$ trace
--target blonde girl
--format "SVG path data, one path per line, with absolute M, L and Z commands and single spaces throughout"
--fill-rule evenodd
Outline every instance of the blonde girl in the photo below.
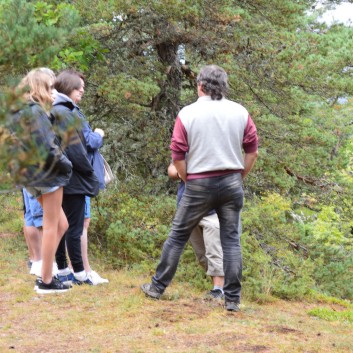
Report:
M 72 164 L 61 150 L 49 119 L 48 114 L 53 103 L 52 90 L 55 77 L 52 70 L 41 68 L 30 71 L 24 78 L 18 87 L 25 92 L 23 96 L 26 102 L 24 108 L 14 114 L 14 123 L 21 122 L 21 119 L 30 117 L 30 132 L 32 141 L 35 141 L 37 148 L 41 151 L 46 151 L 44 160 L 31 164 L 27 171 L 27 181 L 24 186 L 28 192 L 37 198 L 43 209 L 43 230 L 41 254 L 42 258 L 42 277 L 36 280 L 35 288 L 36 292 L 41 294 L 66 291 L 70 288 L 53 277 L 53 264 L 57 247 L 68 226 L 67 220 L 62 208 L 63 188 L 70 180 L 72 169 Z

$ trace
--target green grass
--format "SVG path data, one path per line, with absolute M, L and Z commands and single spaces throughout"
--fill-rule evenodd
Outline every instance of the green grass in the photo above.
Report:
M 1 209 L 0 214 L 0 233 L 17 233 L 21 231 L 23 224 L 23 204 L 21 191 L 0 194 L 0 205 Z
M 337 309 L 323 308 L 319 307 L 321 308 L 314 308 L 308 311 L 308 314 L 328 321 L 333 321 L 346 322 L 353 323 L 353 309 L 348 310 L 346 309 L 342 311 L 337 311 Z

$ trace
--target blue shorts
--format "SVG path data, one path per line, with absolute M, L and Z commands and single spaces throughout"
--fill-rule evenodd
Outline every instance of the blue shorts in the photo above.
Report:
M 84 216 L 85 220 L 86 218 L 90 218 L 90 197 L 86 196 L 85 196 L 85 211 Z
M 26 226 L 42 227 L 43 217 L 43 212 L 42 208 L 40 204 L 37 200 L 36 198 L 26 191 L 26 189 L 23 189 L 23 197 L 25 209 L 24 215 L 25 223 Z
M 26 191 L 30 194 L 36 198 L 40 197 L 41 195 L 51 193 L 59 189 L 59 186 L 49 187 L 34 187 L 28 186 L 30 187 L 26 187 Z

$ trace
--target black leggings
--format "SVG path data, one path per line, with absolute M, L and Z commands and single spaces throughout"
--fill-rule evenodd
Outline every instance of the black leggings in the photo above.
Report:
M 80 272 L 84 270 L 81 251 L 81 236 L 83 231 L 85 203 L 85 195 L 72 195 L 64 194 L 62 206 L 68 221 L 69 227 L 60 242 L 56 254 L 56 260 L 59 270 L 67 268 L 68 264 L 66 254 L 66 246 L 74 272 Z

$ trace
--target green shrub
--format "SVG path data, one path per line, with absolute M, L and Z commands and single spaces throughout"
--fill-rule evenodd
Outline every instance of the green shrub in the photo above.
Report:
M 353 291 L 351 287 L 352 261 L 350 229 L 333 208 L 322 207 L 321 211 L 305 213 L 301 210 L 293 209 L 291 202 L 278 194 L 268 194 L 262 197 L 247 200 L 242 216 L 243 230 L 241 241 L 243 250 L 243 293 L 250 299 L 263 300 L 272 296 L 288 299 L 300 299 L 315 291 L 342 298 L 353 299 Z M 92 225 L 90 229 L 91 247 L 97 255 L 104 256 L 104 262 L 115 268 L 127 267 L 136 269 L 146 274 L 153 274 L 160 257 L 162 247 L 170 229 L 175 210 L 175 197 L 134 194 L 130 192 L 112 189 L 104 192 L 92 204 Z M 175 277 L 179 281 L 191 281 L 193 286 L 201 290 L 209 288 L 210 279 L 196 261 L 192 248 L 188 244 L 183 254 Z
M 300 228 L 294 223 L 288 220 L 288 212 L 291 212 L 290 202 L 277 194 L 269 194 L 260 199 L 253 199 L 251 203 L 247 203 L 243 213 L 243 233 L 242 237 L 244 272 L 244 285 L 245 293 L 251 297 L 256 298 L 260 295 L 274 295 L 284 298 L 291 299 L 301 297 L 307 293 L 314 283 L 311 277 L 313 266 L 310 260 L 305 260 L 305 256 L 301 251 L 296 249 L 298 240 L 300 237 Z
M 104 250 L 107 261 L 115 268 L 126 266 L 131 266 L 144 261 L 153 262 L 159 258 L 162 245 L 168 234 L 171 222 L 175 209 L 175 198 L 170 196 L 160 197 L 141 195 L 133 196 L 123 192 L 118 192 L 114 190 L 107 190 L 102 194 L 97 201 L 92 203 L 93 207 L 92 224 L 93 226 L 90 230 L 91 238 L 96 246 L 96 250 Z

